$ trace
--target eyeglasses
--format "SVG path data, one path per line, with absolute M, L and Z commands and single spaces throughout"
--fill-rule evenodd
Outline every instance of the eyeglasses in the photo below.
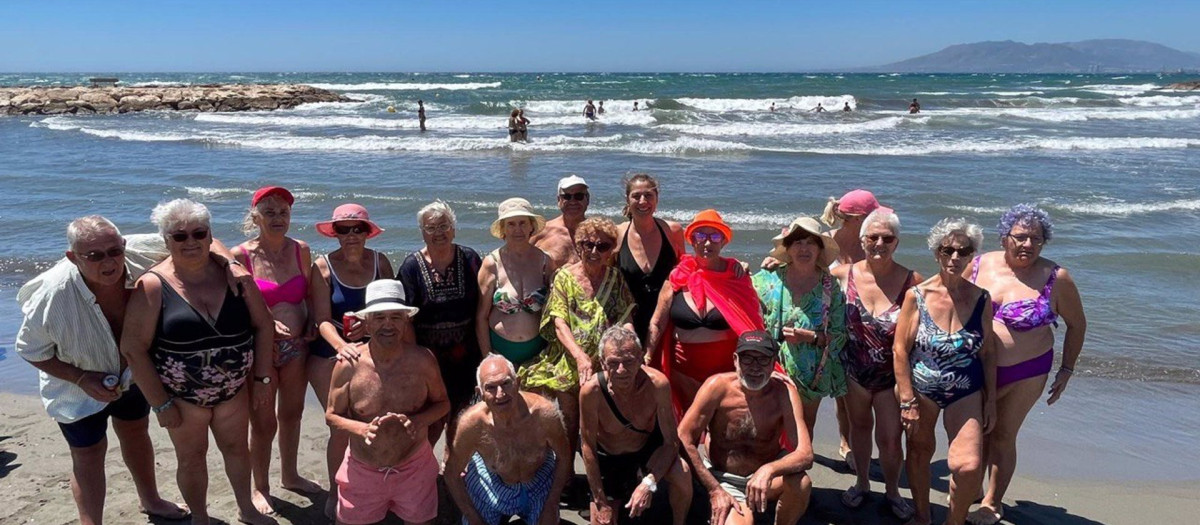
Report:
M 891 244 L 896 241 L 897 237 L 893 235 L 868 235 L 863 237 L 867 242 L 871 244 L 875 244 L 881 240 L 884 244 Z
M 176 232 L 169 235 L 172 240 L 181 243 L 186 241 L 190 237 L 195 240 L 203 240 L 207 238 L 209 234 L 209 230 L 205 229 L 199 229 L 191 232 Z
M 965 258 L 970 256 L 974 253 L 975 249 L 974 247 L 968 246 L 960 248 L 956 248 L 949 246 L 943 246 L 938 249 L 939 254 L 946 257 L 951 257 L 956 254 L 961 258 Z
M 742 365 L 758 365 L 756 366 L 764 367 L 772 365 L 775 359 L 775 356 L 755 356 L 747 354 L 738 354 L 737 358 Z
M 429 234 L 445 233 L 450 231 L 453 227 L 451 223 L 447 222 L 443 222 L 435 225 L 425 225 L 421 226 L 421 229 L 424 233 Z
M 707 240 L 715 244 L 719 244 L 725 242 L 725 235 L 721 232 L 713 232 L 707 233 L 698 231 L 691 234 L 693 244 L 700 244 Z
M 581 241 L 578 243 L 583 252 L 589 252 L 593 250 L 600 252 L 607 252 L 613 248 L 614 244 L 610 242 L 605 242 Z
M 338 235 L 361 234 L 368 232 L 370 229 L 365 223 L 358 223 L 356 224 L 347 226 L 345 225 L 334 225 L 334 230 Z
M 125 252 L 125 247 L 114 247 L 104 251 L 96 250 L 81 254 L 77 254 L 77 256 L 87 261 L 95 263 L 103 261 L 108 258 L 117 258 L 123 256 Z
M 558 197 L 566 201 L 572 201 L 570 200 L 581 201 L 586 200 L 589 196 L 588 192 L 579 192 L 575 193 L 560 193 Z
M 1010 234 L 1006 236 L 1019 245 L 1030 242 L 1032 246 L 1040 246 L 1045 243 L 1045 239 L 1042 237 L 1025 234 L 1020 234 L 1014 235 Z

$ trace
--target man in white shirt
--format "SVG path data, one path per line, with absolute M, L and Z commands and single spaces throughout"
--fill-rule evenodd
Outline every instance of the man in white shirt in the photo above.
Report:
M 24 316 L 15 344 L 15 352 L 39 370 L 41 398 L 49 415 L 57 421 L 71 451 L 73 466 L 70 484 L 83 525 L 102 524 L 106 484 L 104 465 L 107 448 L 107 429 L 110 416 L 144 513 L 169 519 L 180 519 L 188 515 L 187 509 L 160 497 L 156 485 L 153 447 L 148 434 L 148 403 L 133 383 L 118 350 L 126 303 L 134 282 L 150 265 L 167 257 L 163 239 L 156 235 L 135 235 L 125 240 L 114 225 L 102 216 L 89 216 L 74 220 L 67 229 L 69 248 L 65 259 L 35 278 L 17 293 Z

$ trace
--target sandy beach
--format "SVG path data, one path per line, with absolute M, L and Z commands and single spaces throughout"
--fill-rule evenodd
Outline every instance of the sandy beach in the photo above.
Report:
M 1007 512 L 1003 523 L 1061 525 L 1193 523 L 1200 512 L 1200 483 L 1136 482 L 1124 487 L 1115 482 L 1026 478 L 1018 474 L 1006 500 Z M 5 415 L 0 423 L 0 491 L 6 504 L 0 507 L 0 524 L 34 523 L 52 525 L 74 523 L 78 518 L 69 492 L 68 477 L 71 463 L 67 448 L 54 422 L 46 416 L 37 397 L 0 393 L 0 411 Z M 873 496 L 856 512 L 847 511 L 839 501 L 840 492 L 853 483 L 853 477 L 836 457 L 836 441 L 827 438 L 821 427 L 831 430 L 833 423 L 830 411 L 823 411 L 818 426 L 817 460 L 811 472 L 814 482 L 813 504 L 800 524 L 839 524 L 898 523 L 881 504 L 882 483 L 877 464 L 873 467 Z M 110 452 L 107 459 L 108 486 L 105 518 L 108 523 L 178 523 L 149 519 L 139 513 L 132 484 L 121 460 L 116 441 L 110 430 Z M 300 454 L 300 471 L 325 483 L 322 464 L 325 431 L 320 409 L 310 404 L 305 415 Z M 307 497 L 280 489 L 274 492 L 280 524 L 327 524 L 321 513 L 324 496 Z M 210 483 L 209 492 L 210 514 L 221 523 L 235 522 L 236 510 L 215 446 L 209 452 Z M 151 436 L 155 444 L 160 488 L 165 497 L 180 501 L 174 481 L 175 459 L 167 434 L 151 421 Z M 934 522 L 942 518 L 948 481 L 943 450 L 934 458 Z M 451 504 L 445 496 L 438 523 L 453 523 Z M 574 512 L 563 511 L 563 523 L 587 523 Z M 273 479 L 278 479 L 278 460 L 274 461 Z M 583 472 L 582 464 L 576 460 L 576 471 Z

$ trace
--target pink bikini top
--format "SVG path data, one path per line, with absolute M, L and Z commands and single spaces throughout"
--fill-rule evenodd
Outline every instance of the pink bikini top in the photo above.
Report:
M 256 278 L 255 282 L 261 293 L 268 307 L 272 307 L 280 303 L 299 304 L 306 299 L 308 292 L 308 285 L 306 276 L 302 273 L 281 284 L 269 280 Z M 298 268 L 303 268 L 299 243 L 296 243 L 296 255 Z M 248 250 L 246 254 L 248 260 L 247 271 L 253 275 L 253 261 Z
M 1052 324 L 1057 327 L 1057 316 L 1051 308 L 1051 294 L 1060 266 L 1055 265 L 1048 279 L 1037 298 L 1020 300 L 1002 304 L 993 301 L 994 313 L 994 319 L 1003 322 L 1011 331 L 1024 332 Z M 976 256 L 973 260 L 975 267 L 970 279 L 974 283 L 978 274 L 980 263 L 980 256 Z

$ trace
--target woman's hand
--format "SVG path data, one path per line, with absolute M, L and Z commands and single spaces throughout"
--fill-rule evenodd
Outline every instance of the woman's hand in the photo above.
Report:
M 274 340 L 282 340 L 291 338 L 292 336 L 291 330 L 285 324 L 278 320 L 274 320 L 275 334 Z
M 574 354 L 573 352 L 572 357 L 574 358 L 579 378 L 579 384 L 581 385 L 587 382 L 593 374 L 592 363 L 591 358 L 585 354 Z
M 997 406 L 994 398 L 990 398 L 985 401 L 983 415 L 983 430 L 984 434 L 990 433 L 993 429 L 997 421 Z
M 169 407 L 156 415 L 159 423 L 160 427 L 168 429 L 178 428 L 182 421 L 182 417 L 179 408 L 173 404 Z
M 1053 405 L 1060 397 L 1067 387 L 1069 381 L 1073 374 L 1072 370 L 1064 368 L 1059 368 L 1048 392 L 1050 396 L 1047 401 L 1047 405 Z
M 348 343 L 337 348 L 337 354 L 335 358 L 338 361 L 357 361 L 361 355 L 358 348 L 358 345 Z

